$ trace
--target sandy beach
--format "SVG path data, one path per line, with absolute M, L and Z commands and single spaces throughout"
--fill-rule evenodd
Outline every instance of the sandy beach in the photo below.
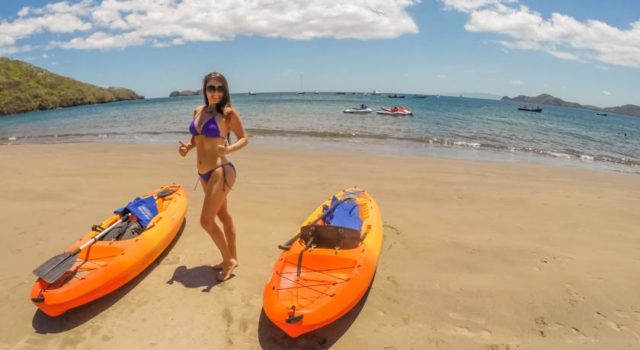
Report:
M 640 176 L 610 172 L 522 163 L 455 160 L 408 156 L 398 157 L 253 144 L 230 157 L 238 169 L 238 180 L 228 199 L 238 231 L 239 266 L 231 280 L 218 285 L 209 266 L 219 262 L 219 252 L 199 224 L 202 191 L 197 187 L 194 154 L 182 159 L 173 145 L 79 144 L 0 146 L 0 176 L 4 186 L 0 201 L 2 224 L 0 278 L 0 349 L 166 349 L 276 349 L 280 348 L 391 349 L 640 349 Z M 306 216 L 320 203 L 338 190 L 355 185 L 365 188 L 378 202 L 384 219 L 384 241 L 377 274 L 367 297 L 351 312 L 333 324 L 292 341 L 261 313 L 263 288 L 279 251 L 277 245 L 287 240 Z M 42 314 L 28 299 L 35 278 L 30 271 L 50 257 L 60 253 L 114 209 L 148 191 L 173 181 L 187 187 L 190 198 L 185 227 L 168 251 L 140 276 L 117 292 L 54 319 Z

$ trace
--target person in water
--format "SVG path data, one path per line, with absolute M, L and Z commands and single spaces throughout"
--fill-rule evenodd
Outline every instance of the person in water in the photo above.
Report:
M 217 280 L 224 281 L 231 277 L 233 271 L 238 265 L 238 260 L 236 246 L 236 230 L 227 205 L 227 195 L 234 184 L 236 179 L 236 170 L 232 163 L 227 159 L 227 155 L 240 149 L 248 144 L 248 137 L 238 113 L 231 104 L 227 79 L 220 73 L 215 72 L 206 75 L 203 80 L 204 106 L 199 106 L 195 108 L 189 130 L 192 136 L 190 142 L 186 144 L 180 141 L 179 154 L 184 157 L 191 149 L 195 148 L 197 152 L 197 169 L 204 194 L 204 199 L 200 219 L 201 225 L 211 237 L 222 255 L 222 262 L 213 267 L 218 271 Z M 234 133 L 237 139 L 233 144 L 229 144 L 230 131 Z M 215 220 L 217 215 L 224 229 L 222 231 Z

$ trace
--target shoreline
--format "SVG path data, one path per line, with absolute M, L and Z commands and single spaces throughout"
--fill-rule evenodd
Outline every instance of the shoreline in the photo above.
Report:
M 503 148 L 479 147 L 475 144 L 463 142 L 455 142 L 445 139 L 435 139 L 436 142 L 426 142 L 378 137 L 361 136 L 357 138 L 350 138 L 346 137 L 334 138 L 317 136 L 276 136 L 252 135 L 253 142 L 265 147 L 300 147 L 306 149 L 322 150 L 327 149 L 350 153 L 365 153 L 370 155 L 385 154 L 400 156 L 434 157 L 443 159 L 500 162 L 529 163 L 558 167 L 608 171 L 640 175 L 640 163 L 623 164 L 611 161 L 595 159 L 591 156 L 580 155 L 580 157 L 564 153 L 515 150 L 511 150 Z M 185 132 L 177 132 L 163 135 L 172 135 L 172 141 L 162 140 L 141 140 L 133 143 L 129 138 L 130 134 L 119 134 L 128 140 L 109 139 L 105 135 L 101 140 L 99 135 L 92 135 L 90 140 L 58 140 L 58 135 L 52 138 L 57 141 L 49 142 L 34 142 L 20 143 L 18 139 L 7 140 L 6 143 L 0 143 L 0 147 L 34 145 L 79 144 L 126 145 L 145 145 L 168 146 L 180 139 L 188 138 L 189 134 Z
M 209 267 L 219 261 L 219 254 L 198 223 L 203 193 L 193 186 L 197 178 L 194 154 L 182 159 L 174 145 L 86 144 L 22 145 L 0 148 L 0 174 L 6 186 L 0 204 L 6 234 L 0 235 L 0 244 L 6 249 L 0 268 L 2 278 L 0 314 L 12 316 L 0 319 L 0 348 L 153 348 L 328 348 L 343 349 L 379 347 L 412 348 L 505 348 L 537 349 L 633 348 L 640 347 L 640 284 L 638 280 L 640 239 L 637 235 L 640 178 L 630 174 L 519 163 L 461 160 L 269 146 L 255 143 L 229 157 L 238 169 L 238 179 L 229 196 L 229 206 L 238 230 L 239 267 L 231 280 L 217 285 Z M 384 241 L 375 279 L 366 299 L 354 311 L 332 325 L 292 341 L 272 325 L 261 312 L 263 287 L 279 251 L 276 245 L 288 239 L 313 208 L 338 190 L 355 185 L 365 188 L 379 204 L 384 222 Z M 46 259 L 61 252 L 114 209 L 153 188 L 171 182 L 181 183 L 190 194 L 185 229 L 166 254 L 132 283 L 102 299 L 53 319 L 40 314 L 27 297 L 35 278 L 30 271 Z

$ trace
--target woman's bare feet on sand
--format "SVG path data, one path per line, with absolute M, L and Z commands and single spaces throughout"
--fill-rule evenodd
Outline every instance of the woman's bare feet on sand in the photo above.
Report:
M 228 264 L 221 264 L 223 265 L 221 270 L 217 276 L 218 281 L 222 282 L 228 280 L 232 275 L 233 270 L 238 267 L 238 263 L 236 260 L 232 259 Z
M 213 266 L 212 265 L 212 269 L 217 270 L 222 270 L 224 266 L 224 263 L 222 262 L 217 264 Z M 239 264 L 236 260 L 236 264 L 235 266 L 236 268 L 239 267 Z

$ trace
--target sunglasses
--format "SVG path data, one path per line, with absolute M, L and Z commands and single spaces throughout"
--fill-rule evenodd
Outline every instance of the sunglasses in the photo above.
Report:
M 216 92 L 220 93 L 224 93 L 224 86 L 220 85 L 217 86 L 213 85 L 207 85 L 206 88 L 206 92 L 209 93 L 214 93 Z

